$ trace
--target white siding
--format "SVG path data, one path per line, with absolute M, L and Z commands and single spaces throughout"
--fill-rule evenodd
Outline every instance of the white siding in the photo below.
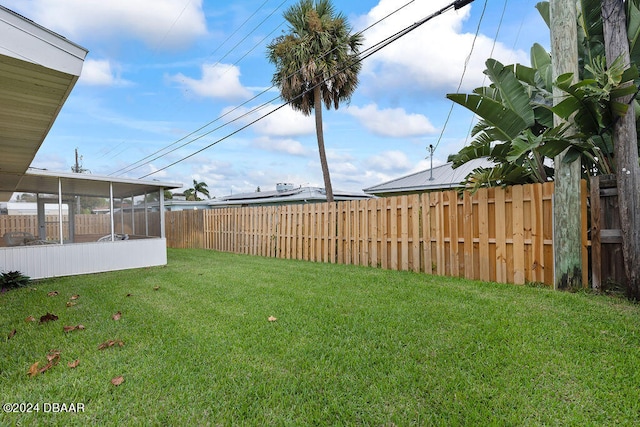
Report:
M 19 271 L 33 279 L 94 273 L 152 266 L 166 265 L 167 261 L 166 246 L 166 239 L 162 238 L 145 239 L 109 242 L 59 245 L 26 246 L 20 247 L 0 248 L 0 270 L 5 271 Z

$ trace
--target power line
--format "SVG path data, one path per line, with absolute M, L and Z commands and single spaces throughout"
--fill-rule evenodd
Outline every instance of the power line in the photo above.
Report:
M 459 92 L 472 54 L 475 46 L 476 41 L 478 37 L 481 25 L 486 9 L 488 0 L 485 0 L 484 6 L 478 23 L 470 51 L 470 52 L 465 61 L 463 68 L 463 70 L 456 92 Z M 449 121 L 451 117 L 454 106 L 454 102 L 452 100 L 451 105 L 444 124 L 438 139 L 434 147 L 430 149 L 432 152 L 436 150 L 439 145 L 441 141 Z
M 217 63 L 219 63 L 243 42 L 254 32 L 265 22 L 281 7 L 282 7 L 284 3 L 289 0 L 283 0 L 278 6 L 278 7 L 274 9 L 256 26 L 227 52 Z
M 195 130 L 174 142 L 150 154 L 135 162 L 110 173 L 109 175 L 114 175 L 118 173 L 128 173 L 138 168 L 133 166 L 144 161 L 186 139 L 224 117 L 250 102 L 254 100 L 258 97 L 272 88 L 273 86 L 268 89 L 249 99 L 238 106 L 219 117 Z M 239 42 L 226 52 L 213 66 L 220 64 L 222 60 L 253 33 L 288 0 L 284 0 L 273 10 Z M 242 27 L 266 5 L 270 0 L 265 0 L 239 27 L 234 30 L 232 34 L 227 37 L 209 56 L 213 55 L 237 33 Z M 252 47 L 241 57 L 232 64 L 223 74 L 224 75 L 232 66 L 236 65 L 263 42 L 270 35 L 283 25 L 281 23 L 271 31 L 271 32 Z M 122 150 L 119 154 L 126 150 Z
M 265 0 L 260 6 L 233 31 L 209 56 L 210 57 L 212 56 L 223 46 L 254 16 L 265 6 L 265 4 L 269 2 L 271 0 Z
M 168 145 L 148 155 L 137 161 L 108 174 L 113 175 L 119 173 L 126 173 L 136 169 L 135 165 L 144 161 L 186 139 L 241 107 L 254 100 L 257 97 L 253 97 L 232 110 L 179 139 Z M 223 46 L 271 0 L 266 0 L 229 35 L 208 57 L 212 56 Z M 264 19 L 256 26 L 239 42 L 225 53 L 214 65 L 218 65 L 225 58 L 239 45 L 245 40 L 254 32 L 288 0 L 284 0 Z M 282 26 L 282 22 L 276 27 L 266 36 L 256 44 L 246 53 L 231 66 L 236 65 L 263 42 L 268 36 Z M 126 147 L 111 158 L 116 157 L 128 149 Z M 102 156 L 103 157 L 116 148 L 113 148 Z M 123 141 L 118 144 L 118 147 L 125 142 Z M 224 73 L 228 72 L 231 67 L 229 67 Z M 258 96 L 264 93 L 262 91 Z
M 372 51 L 367 54 L 362 56 L 354 63 L 348 65 L 321 82 L 308 89 L 307 91 L 312 91 L 319 85 L 329 80 L 339 73 L 355 64 L 360 62 L 409 33 L 436 17 L 451 9 L 459 9 L 473 2 L 475 0 L 457 0 L 411 25 L 367 49 Z M 202 152 L 238 133 L 277 111 L 303 95 L 303 94 L 275 108 L 266 114 L 254 120 L 231 133 L 192 153 L 157 170 L 140 177 L 141 179 L 165 170 Z
M 121 168 L 108 175 L 114 175 L 119 172 L 128 173 L 154 161 L 198 140 L 225 126 L 253 113 L 263 108 L 274 100 L 280 98 L 278 96 L 233 120 L 224 124 L 173 149 L 146 162 L 145 161 L 158 154 L 183 141 L 232 113 L 252 101 L 258 98 L 275 87 L 272 85 L 250 99 L 235 107 L 231 110 L 211 121 L 174 142 L 162 148 L 127 166 Z M 357 33 L 362 34 L 416 1 L 411 0 L 399 7 Z M 337 48 L 333 48 L 320 57 L 327 56 Z M 233 64 L 235 65 L 248 54 L 248 53 Z M 267 36 L 257 44 L 262 43 Z M 288 76 L 289 77 L 293 76 L 295 72 Z M 276 29 L 283 25 L 281 24 Z M 300 73 L 300 70 L 295 71 Z M 252 48 L 253 50 L 257 45 Z
M 507 7 L 508 0 L 505 0 L 503 6 L 501 15 L 493 42 L 491 51 L 489 57 L 492 58 L 497 41 L 501 28 Z M 469 129 L 466 135 L 464 145 L 466 146 L 472 131 L 474 122 L 476 117 L 475 115 L 472 115 L 470 122 Z M 483 76 L 482 86 L 484 86 L 486 79 L 486 75 Z M 516 39 L 517 42 L 517 36 Z M 514 44 L 515 47 L 515 41 Z

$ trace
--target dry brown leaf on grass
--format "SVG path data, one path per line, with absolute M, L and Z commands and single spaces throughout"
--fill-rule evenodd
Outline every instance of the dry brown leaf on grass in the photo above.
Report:
M 56 314 L 49 313 L 47 312 L 46 314 L 40 317 L 40 323 L 46 323 L 46 322 L 58 320 L 58 316 L 54 315 Z
M 120 319 L 122 315 L 120 311 L 119 311 L 113 315 L 112 318 L 112 319 L 116 321 Z
M 124 377 L 122 376 L 117 376 L 111 380 L 111 382 L 114 386 L 118 386 L 122 384 L 124 381 Z
M 31 377 L 37 376 L 39 372 L 39 368 L 38 367 L 40 362 L 36 361 L 35 363 L 31 365 L 30 369 L 29 369 L 27 374 Z
M 35 317 L 31 316 L 29 316 L 25 318 L 25 322 L 27 322 L 27 323 L 36 321 Z
M 12 338 L 16 335 L 17 331 L 18 330 L 14 329 L 8 334 L 7 340 L 8 340 Z
M 51 350 L 46 356 L 47 360 L 47 364 L 41 368 L 39 368 L 39 361 L 38 361 L 31 365 L 27 373 L 31 378 L 37 375 L 45 372 L 50 369 L 54 366 L 57 365 L 60 359 L 60 352 L 57 350 Z
M 124 346 L 124 342 L 120 340 L 109 340 L 102 343 L 98 346 L 98 350 L 100 350 L 115 346 L 116 345 L 120 346 L 120 347 Z
M 70 300 L 75 300 L 79 298 L 79 296 L 77 293 L 76 295 L 72 295 L 70 298 Z
M 66 303 L 66 307 L 71 307 L 76 305 L 77 303 L 69 301 L 67 302 Z
M 156 286 L 152 289 L 155 291 L 159 290 L 160 288 L 160 286 Z
M 56 350 L 52 350 L 47 356 L 48 363 L 38 371 L 41 373 L 43 373 L 51 368 L 56 365 L 57 365 L 60 359 L 60 352 Z
M 67 365 L 68 367 L 72 369 L 77 367 L 78 366 L 80 362 L 79 359 L 76 359 L 76 360 L 72 362 L 68 362 Z
M 49 362 L 56 360 L 59 360 L 60 356 L 60 351 L 56 350 L 51 350 L 47 355 L 46 357 Z
M 64 326 L 63 328 L 64 332 L 70 332 L 76 330 L 84 330 L 85 328 L 85 326 L 81 324 L 74 326 Z
M 268 321 L 270 322 L 274 322 L 278 319 L 277 318 L 273 316 L 269 316 Z
M 51 291 L 49 292 L 48 292 L 47 296 L 53 297 L 51 296 L 57 296 L 59 294 L 58 291 Z

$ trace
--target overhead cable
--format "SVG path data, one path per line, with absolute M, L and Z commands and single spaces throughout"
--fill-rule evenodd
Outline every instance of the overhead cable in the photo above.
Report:
M 463 70 L 458 85 L 456 92 L 459 92 L 463 82 L 470 59 L 474 50 L 486 9 L 488 0 L 485 0 L 483 8 L 476 30 L 469 54 L 466 58 L 464 63 Z M 455 104 L 452 100 L 451 105 L 448 113 L 435 146 L 430 149 L 432 153 L 436 150 L 440 143 L 442 139 L 447 126 L 452 114 L 453 109 Z
M 276 87 L 272 85 L 251 98 L 204 125 L 193 131 L 183 137 L 129 165 L 123 167 L 109 174 L 114 175 L 118 173 L 128 173 L 133 171 L 175 151 L 200 139 L 223 127 L 262 109 L 267 105 L 280 97 L 278 96 L 236 118 L 217 127 L 210 131 L 196 137 L 176 148 L 159 155 L 158 154 L 183 141 L 206 128 L 225 117 L 236 111 L 250 102 L 258 98 Z M 355 34 L 362 34 L 416 1 L 411 0 L 399 7 Z M 337 48 L 333 48 L 319 57 L 324 57 L 332 53 Z M 291 77 L 296 73 L 302 70 L 298 70 L 287 77 Z M 245 54 L 241 59 L 247 55 Z M 260 43 L 265 39 L 263 38 Z
M 451 9 L 456 10 L 469 4 L 475 0 L 457 0 L 411 25 L 367 49 L 372 51 L 364 55 L 361 55 L 357 61 L 344 67 L 323 81 L 308 89 L 307 91 L 312 91 L 318 86 L 333 78 L 338 74 L 355 64 L 360 62 L 409 33 L 413 31 L 427 22 Z M 305 94 L 302 94 L 297 97 L 277 107 L 260 117 L 204 147 L 182 158 L 152 172 L 140 177 L 141 179 L 165 170 L 202 152 L 210 148 L 258 122 L 289 104 Z

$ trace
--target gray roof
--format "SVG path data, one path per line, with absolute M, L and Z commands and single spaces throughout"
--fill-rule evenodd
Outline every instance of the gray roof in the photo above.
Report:
M 454 169 L 452 163 L 449 163 L 402 177 L 364 189 L 365 193 L 378 195 L 388 193 L 404 193 L 428 191 L 463 187 L 462 183 L 468 174 L 475 169 L 480 167 L 487 168 L 494 166 L 494 162 L 485 157 L 472 160 Z M 430 179 L 432 174 L 433 179 Z
M 263 191 L 225 196 L 211 200 L 209 204 L 212 207 L 216 207 L 234 205 L 263 205 L 293 203 L 298 203 L 321 202 L 326 201 L 326 193 L 324 188 L 314 187 L 299 187 L 297 188 L 278 191 Z M 334 200 L 337 201 L 367 199 L 373 196 L 359 192 L 334 191 Z

